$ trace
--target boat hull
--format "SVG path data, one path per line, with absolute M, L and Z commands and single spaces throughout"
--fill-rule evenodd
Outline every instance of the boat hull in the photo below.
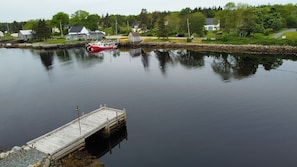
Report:
M 95 44 L 89 43 L 86 47 L 87 51 L 92 52 L 99 52 L 105 50 L 116 49 L 117 47 L 117 45 L 113 44 L 103 44 L 101 43 L 97 44 L 99 43 Z

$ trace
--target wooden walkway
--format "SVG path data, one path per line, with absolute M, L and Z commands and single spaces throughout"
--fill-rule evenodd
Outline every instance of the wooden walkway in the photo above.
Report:
M 80 117 L 79 121 L 76 119 L 50 132 L 31 141 L 27 142 L 27 145 L 36 149 L 51 156 L 52 159 L 59 159 L 76 150 L 82 147 L 84 147 L 85 143 L 85 139 L 98 131 L 103 129 L 106 135 L 110 135 L 112 131 L 121 126 L 125 125 L 126 121 L 126 110 L 121 110 L 110 108 L 104 106 Z

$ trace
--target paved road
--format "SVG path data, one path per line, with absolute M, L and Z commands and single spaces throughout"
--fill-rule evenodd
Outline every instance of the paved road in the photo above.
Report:
M 287 32 L 296 32 L 297 30 L 296 28 L 291 28 L 293 29 L 289 29 L 281 31 L 274 35 L 272 38 L 278 38 L 282 35 Z

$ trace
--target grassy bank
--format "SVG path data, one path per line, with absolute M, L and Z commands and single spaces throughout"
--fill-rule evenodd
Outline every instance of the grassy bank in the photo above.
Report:
M 285 38 L 287 39 L 283 39 L 267 38 L 269 37 L 263 38 L 254 37 L 246 38 L 241 38 L 225 35 L 220 37 L 219 37 L 214 40 L 206 39 L 208 40 L 203 40 L 203 43 L 212 44 L 234 44 L 239 45 L 246 44 L 265 45 L 275 45 L 282 46 L 286 45 L 293 46 L 297 46 L 297 38 L 295 39 Z

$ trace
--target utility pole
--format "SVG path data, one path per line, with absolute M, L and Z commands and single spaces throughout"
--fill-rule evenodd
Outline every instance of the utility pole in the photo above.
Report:
M 6 24 L 7 28 L 7 32 L 9 35 L 10 32 L 8 23 Z
M 116 30 L 115 35 L 117 35 L 117 24 L 118 24 L 116 19 L 115 28 L 115 32 Z
M 188 34 L 188 38 L 190 38 L 190 32 L 189 21 L 187 17 L 187 24 Z

